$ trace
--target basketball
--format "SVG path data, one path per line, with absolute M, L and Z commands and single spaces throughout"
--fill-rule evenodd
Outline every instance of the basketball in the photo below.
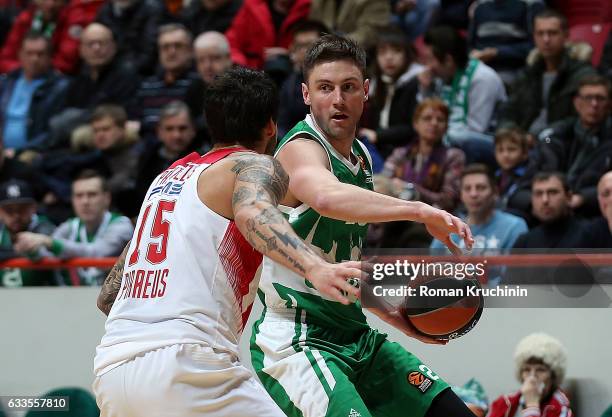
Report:
M 480 292 L 481 286 L 477 279 L 456 279 L 452 277 L 421 277 L 411 282 L 409 287 L 415 289 L 412 293 L 405 297 L 400 307 L 400 313 L 422 334 L 440 340 L 449 340 L 458 338 L 466 334 L 474 328 L 481 316 L 484 304 L 484 298 Z

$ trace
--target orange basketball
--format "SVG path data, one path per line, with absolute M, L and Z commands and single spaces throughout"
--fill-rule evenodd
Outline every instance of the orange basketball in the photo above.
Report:
M 421 334 L 442 340 L 455 339 L 464 335 L 474 328 L 482 313 L 484 302 L 484 298 L 479 291 L 481 287 L 479 281 L 475 279 L 464 279 L 460 280 L 450 277 L 419 278 L 409 285 L 414 289 L 413 294 L 406 296 L 400 308 L 402 314 Z

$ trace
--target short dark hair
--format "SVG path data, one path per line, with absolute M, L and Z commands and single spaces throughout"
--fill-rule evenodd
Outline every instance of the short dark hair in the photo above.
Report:
M 413 46 L 409 39 L 403 30 L 394 25 L 391 25 L 380 29 L 377 33 L 376 44 L 377 49 L 383 46 L 392 46 L 403 50 L 406 54 L 407 64 L 414 60 L 415 55 L 415 51 Z
M 487 165 L 480 163 L 474 163 L 465 167 L 462 172 L 460 177 L 461 183 L 466 176 L 471 175 L 478 174 L 485 175 L 490 185 L 493 189 L 497 189 L 497 185 L 494 177 L 492 172 Z
M 278 92 L 275 84 L 265 73 L 241 67 L 235 67 L 218 76 L 207 88 L 205 94 L 204 107 L 206 122 L 214 143 L 238 143 L 251 149 L 260 141 L 260 133 L 270 119 L 276 120 L 278 108 Z
M 454 28 L 449 26 L 437 26 L 428 30 L 424 38 L 424 43 L 432 48 L 433 55 L 441 62 L 444 62 L 446 55 L 450 55 L 453 59 L 458 68 L 465 68 L 468 62 L 468 51 L 466 39 Z
M 567 178 L 563 173 L 556 171 L 542 171 L 536 173 L 533 178 L 531 182 L 532 189 L 535 183 L 539 182 L 546 181 L 552 178 L 557 178 L 561 182 L 564 192 L 567 193 L 571 191 Z
M 127 121 L 127 114 L 125 110 L 122 106 L 111 104 L 105 104 L 99 106 L 95 108 L 93 112 L 90 120 L 92 123 L 94 122 L 108 117 L 112 119 L 116 126 L 124 127 Z
M 25 43 L 29 41 L 34 41 L 43 40 L 46 44 L 46 49 L 49 56 L 51 56 L 53 52 L 53 47 L 50 39 L 42 33 L 40 31 L 32 30 L 25 35 L 22 39 L 20 45 L 20 49 L 24 48 Z
M 527 135 L 521 128 L 517 127 L 509 127 L 505 128 L 501 128 L 495 132 L 494 145 L 496 146 L 504 142 L 509 142 L 514 144 L 520 147 L 523 152 L 527 152 L 529 147 L 528 144 Z
M 554 9 L 546 8 L 539 13 L 534 17 L 533 26 L 535 29 L 535 21 L 538 19 L 555 18 L 559 20 L 561 25 L 561 29 L 565 32 L 567 32 L 569 28 L 568 21 L 566 16 L 560 12 Z
M 102 192 L 109 192 L 110 190 L 107 180 L 99 171 L 92 169 L 84 169 L 77 174 L 73 179 L 72 184 L 78 181 L 82 180 L 86 180 L 95 178 L 99 178 L 101 182 Z
M 350 39 L 342 36 L 331 34 L 323 36 L 316 41 L 307 52 L 305 58 L 303 65 L 303 73 L 304 79 L 307 83 L 309 75 L 314 67 L 318 64 L 335 61 L 344 60 L 353 62 L 359 69 L 365 80 L 366 74 L 366 53 L 357 43 Z
M 586 86 L 601 86 L 605 88 L 607 92 L 609 99 L 612 94 L 612 83 L 607 78 L 597 74 L 590 74 L 583 77 L 579 80 L 576 92 L 577 95 L 581 89 Z
M 318 32 L 319 36 L 323 36 L 328 33 L 331 33 L 327 26 L 323 23 L 317 20 L 300 20 L 293 25 L 290 30 L 295 38 L 295 34 L 303 33 Z

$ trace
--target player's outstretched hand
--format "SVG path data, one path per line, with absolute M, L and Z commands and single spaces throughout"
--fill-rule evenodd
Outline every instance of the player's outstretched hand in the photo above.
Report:
M 346 305 L 350 304 L 351 300 L 348 298 L 357 299 L 360 295 L 360 290 L 347 281 L 352 278 L 359 279 L 362 275 L 362 267 L 361 262 L 355 261 L 342 262 L 344 263 L 332 264 L 323 261 L 311 268 L 306 274 L 307 278 L 320 293 L 329 298 Z
M 467 250 L 471 250 L 474 240 L 469 226 L 457 217 L 452 215 L 446 211 L 435 208 L 429 205 L 424 204 L 421 210 L 421 220 L 425 225 L 428 231 L 432 236 L 445 244 L 453 254 L 458 255 L 462 253 L 461 249 L 451 240 L 450 235 L 452 233 L 459 235 L 461 239 L 465 242 L 465 246 Z

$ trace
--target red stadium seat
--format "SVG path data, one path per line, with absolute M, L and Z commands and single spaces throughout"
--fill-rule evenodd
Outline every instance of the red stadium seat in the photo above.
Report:
M 608 0 L 559 0 L 555 2 L 555 6 L 566 16 L 570 27 L 583 24 L 608 23 L 612 23 L 612 1 Z
M 591 45 L 593 52 L 591 61 L 593 66 L 598 67 L 608 35 L 612 27 L 612 23 L 605 23 L 603 24 L 597 23 L 595 24 L 583 24 L 572 26 L 570 28 L 570 40 L 585 42 Z

